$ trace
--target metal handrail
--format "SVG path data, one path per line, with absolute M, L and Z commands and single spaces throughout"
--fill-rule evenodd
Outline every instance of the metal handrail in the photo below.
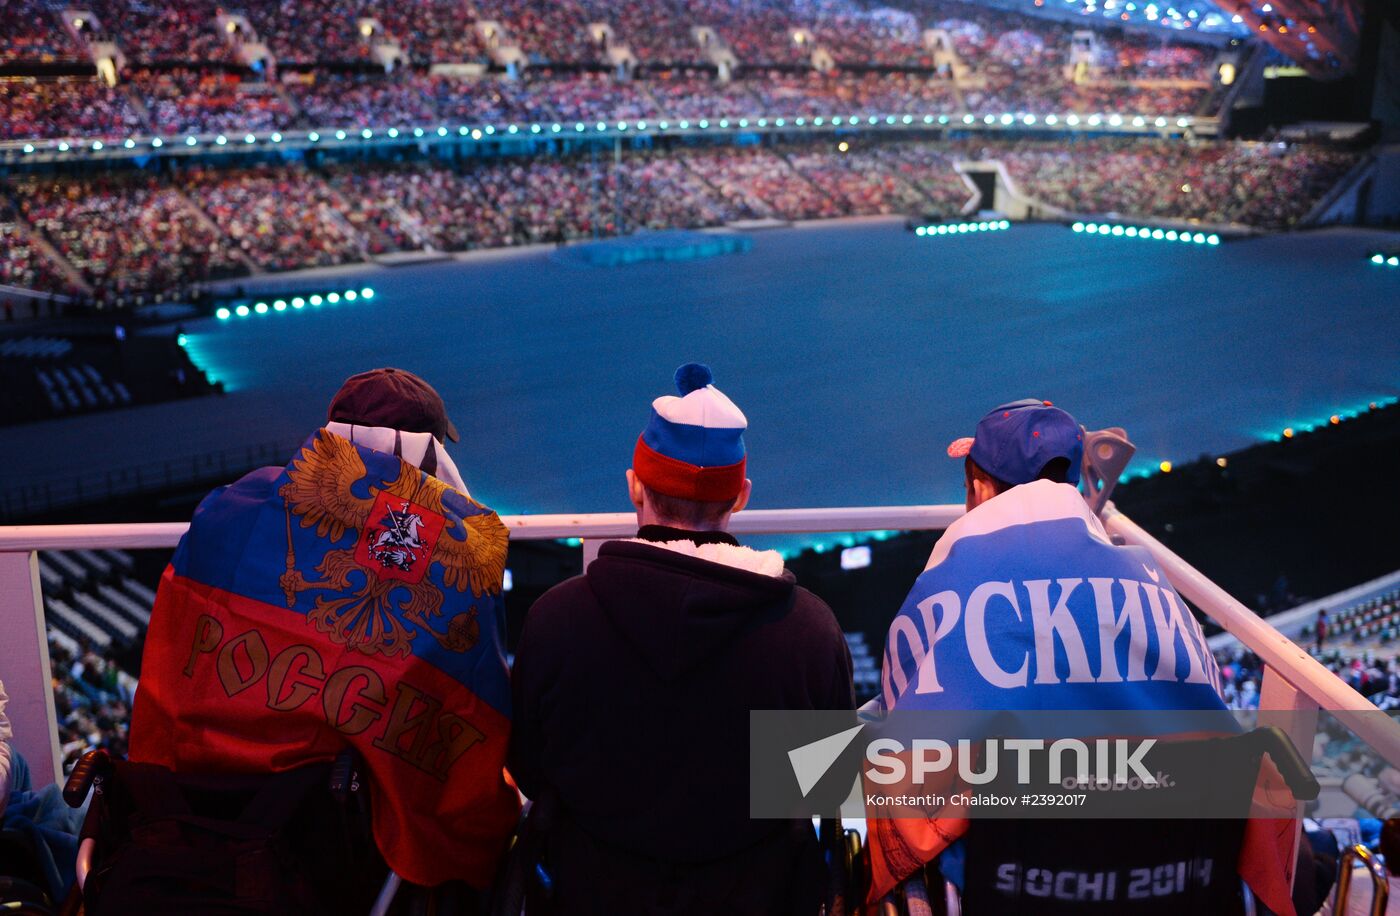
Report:
M 1267 621 L 1238 601 L 1111 505 L 1103 517 L 1108 532 L 1151 552 L 1175 588 L 1258 657 L 1263 664 L 1339 720 L 1392 765 L 1400 764 L 1400 723 L 1378 714 L 1376 706 L 1348 685 Z

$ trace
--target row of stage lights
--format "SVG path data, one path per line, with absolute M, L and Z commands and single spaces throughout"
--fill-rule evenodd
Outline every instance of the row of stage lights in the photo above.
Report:
M 343 292 L 334 291 L 324 294 L 313 294 L 306 297 L 296 296 L 289 299 L 280 298 L 268 301 L 258 301 L 251 305 L 240 304 L 232 308 L 221 306 L 215 312 L 215 317 L 224 322 L 233 317 L 246 318 L 251 314 L 264 315 L 270 312 L 284 312 L 290 309 L 301 310 L 309 306 L 336 305 L 342 302 L 350 303 L 360 300 L 372 300 L 376 294 L 373 288 L 367 286 L 358 290 L 349 288 Z
M 737 118 L 664 120 L 574 122 L 572 134 L 661 131 L 751 128 L 874 126 L 883 123 L 888 126 L 975 124 L 1010 126 L 1122 126 L 1167 128 L 1173 123 L 1168 117 L 1118 114 L 1045 114 L 1015 113 L 968 115 L 893 115 Z M 438 127 L 337 129 L 288 135 L 276 131 L 261 135 L 249 131 L 241 137 L 219 134 L 212 137 L 194 134 L 166 139 L 158 136 L 145 140 L 131 137 L 120 142 L 99 140 L 61 140 L 46 146 L 61 152 L 89 149 L 97 153 L 111 147 L 134 151 L 139 145 L 161 150 L 167 143 L 195 148 L 202 144 L 223 147 L 252 146 L 264 141 L 276 145 L 303 138 L 310 143 L 353 140 L 447 138 L 455 132 L 443 124 Z M 570 132 L 570 126 L 557 122 L 553 124 L 458 126 L 455 131 L 458 137 L 479 140 L 489 137 L 528 135 L 558 135 Z M 21 148 L 24 154 L 35 153 L 40 148 L 30 141 Z M 1177 117 L 1176 128 L 1190 127 L 1192 118 Z
M 1387 255 L 1380 252 L 1376 252 L 1371 255 L 1369 259 L 1372 264 L 1391 267 L 1400 267 L 1400 253 Z
M 1119 237 L 1165 241 L 1176 241 L 1201 245 L 1217 246 L 1222 242 L 1219 234 L 1147 227 L 1126 226 L 1114 224 L 1074 222 L 1071 227 L 1074 232 Z
M 917 236 L 953 235 L 980 232 L 1008 230 L 1011 224 L 1008 220 L 992 220 L 973 222 L 937 224 L 916 227 L 914 231 Z

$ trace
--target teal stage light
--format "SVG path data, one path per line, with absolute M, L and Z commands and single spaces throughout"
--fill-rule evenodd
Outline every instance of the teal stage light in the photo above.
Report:
M 227 320 L 230 318 L 231 314 L 230 310 L 225 307 L 219 307 L 215 313 L 216 317 L 220 320 Z

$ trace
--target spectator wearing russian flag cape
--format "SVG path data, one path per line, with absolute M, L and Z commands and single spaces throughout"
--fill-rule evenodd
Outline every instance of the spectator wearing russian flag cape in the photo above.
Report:
M 946 529 L 892 624 L 886 641 L 879 706 L 885 710 L 1005 711 L 1010 710 L 1224 710 L 1218 669 L 1197 622 L 1146 549 L 1115 545 L 1078 489 L 1085 431 L 1071 415 L 1047 401 L 1028 399 L 1001 405 L 982 417 L 973 436 L 950 444 L 948 457 L 964 460 L 968 513 Z M 870 820 L 872 880 L 870 899 L 875 901 L 924 864 L 945 852 L 970 827 L 966 818 L 944 817 Z M 1291 912 L 1285 876 L 1291 868 L 1290 855 L 1260 838 L 1240 863 L 1240 874 L 1276 913 Z M 1250 821 L 1250 831 L 1264 831 L 1267 821 Z
M 745 415 L 714 383 L 709 368 L 691 363 L 676 371 L 677 394 L 657 398 L 635 447 L 625 486 L 640 523 L 636 538 L 606 542 L 585 573 L 542 595 L 527 615 L 512 676 L 514 723 L 509 764 L 522 791 L 554 812 L 544 827 L 544 861 L 553 881 L 555 914 L 812 914 L 818 909 L 822 869 L 810 820 L 750 820 L 748 726 L 752 709 L 852 709 L 851 662 L 843 635 L 829 607 L 797 584 L 776 551 L 747 548 L 726 531 L 731 514 L 744 508 L 752 486 L 746 475 Z
M 388 865 L 407 881 L 430 886 L 457 879 L 482 890 L 489 886 L 519 812 L 518 797 L 505 780 L 503 767 L 510 729 L 508 674 L 499 635 L 508 531 L 494 512 L 471 498 L 445 446 L 460 439 L 437 392 L 413 373 L 386 367 L 350 377 L 331 401 L 326 425 L 312 434 L 284 467 L 263 467 L 203 499 L 161 580 L 149 627 L 131 731 L 131 759 L 187 774 L 278 773 L 330 760 L 347 747 L 356 751 L 371 788 L 373 838 Z

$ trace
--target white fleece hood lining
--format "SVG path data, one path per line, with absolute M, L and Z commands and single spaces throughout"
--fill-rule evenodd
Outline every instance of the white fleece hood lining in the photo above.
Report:
M 626 541 L 662 548 L 683 555 L 771 577 L 781 577 L 785 570 L 783 559 L 777 550 L 755 550 L 746 546 L 723 543 L 698 544 L 687 539 L 668 541 L 655 541 L 633 538 Z

